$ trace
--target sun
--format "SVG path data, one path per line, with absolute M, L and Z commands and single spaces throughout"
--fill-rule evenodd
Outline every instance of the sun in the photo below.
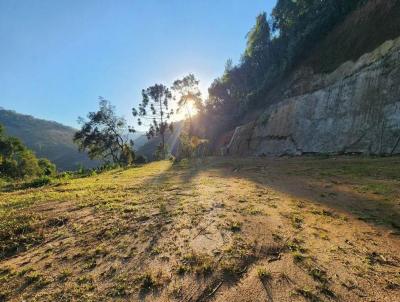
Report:
M 196 115 L 198 112 L 197 108 L 195 106 L 193 101 L 188 101 L 190 102 L 187 102 L 186 106 L 184 106 L 178 110 L 176 107 L 174 118 L 172 118 L 176 121 L 187 119 Z

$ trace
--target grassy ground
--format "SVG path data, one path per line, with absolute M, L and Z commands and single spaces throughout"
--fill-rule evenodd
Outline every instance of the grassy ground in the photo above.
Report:
M 115 170 L 79 179 L 65 179 L 41 188 L 8 190 L 0 193 L 0 301 L 291 301 L 399 301 L 400 289 L 400 158 L 376 159 L 341 157 L 334 158 L 255 159 L 251 158 L 211 158 L 173 165 L 167 161 L 124 170 Z

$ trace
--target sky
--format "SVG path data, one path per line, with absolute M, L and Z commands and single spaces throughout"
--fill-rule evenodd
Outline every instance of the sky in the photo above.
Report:
M 106 98 L 116 107 L 117 113 L 132 122 L 131 109 L 141 101 L 141 90 L 159 82 L 169 86 L 176 79 L 193 72 L 200 81 L 200 87 L 204 95 L 213 80 L 222 74 L 228 58 L 237 63 L 245 48 L 246 42 L 245 36 L 254 24 L 256 16 L 263 11 L 270 12 L 276 1 L 272 0 L 65 0 L 0 0 L 0 107 L 77 127 L 77 118 L 97 109 L 99 96 Z

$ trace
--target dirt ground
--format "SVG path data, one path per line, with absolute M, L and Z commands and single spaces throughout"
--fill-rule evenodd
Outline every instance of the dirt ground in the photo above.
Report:
M 61 180 L 43 188 L 3 191 L 0 195 L 0 211 L 3 220 L 0 224 L 0 240 L 3 251 L 0 263 L 0 301 L 261 301 L 341 301 L 400 302 L 400 158 L 367 158 L 347 157 L 329 158 L 301 157 L 272 159 L 262 158 L 210 158 L 182 162 L 174 165 L 167 161 L 153 163 L 136 168 L 115 170 L 83 178 Z

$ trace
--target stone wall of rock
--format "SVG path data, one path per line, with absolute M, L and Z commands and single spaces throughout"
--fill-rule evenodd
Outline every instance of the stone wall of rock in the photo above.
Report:
M 388 41 L 372 52 L 364 55 L 355 62 L 346 62 L 332 73 L 316 75 L 307 70 L 294 73 L 286 88 L 285 99 L 266 109 L 257 120 L 241 126 L 236 129 L 229 144 L 222 152 L 232 155 L 279 155 L 288 154 L 295 155 L 309 153 L 352 153 L 375 154 L 400 154 L 400 38 L 393 41 Z

